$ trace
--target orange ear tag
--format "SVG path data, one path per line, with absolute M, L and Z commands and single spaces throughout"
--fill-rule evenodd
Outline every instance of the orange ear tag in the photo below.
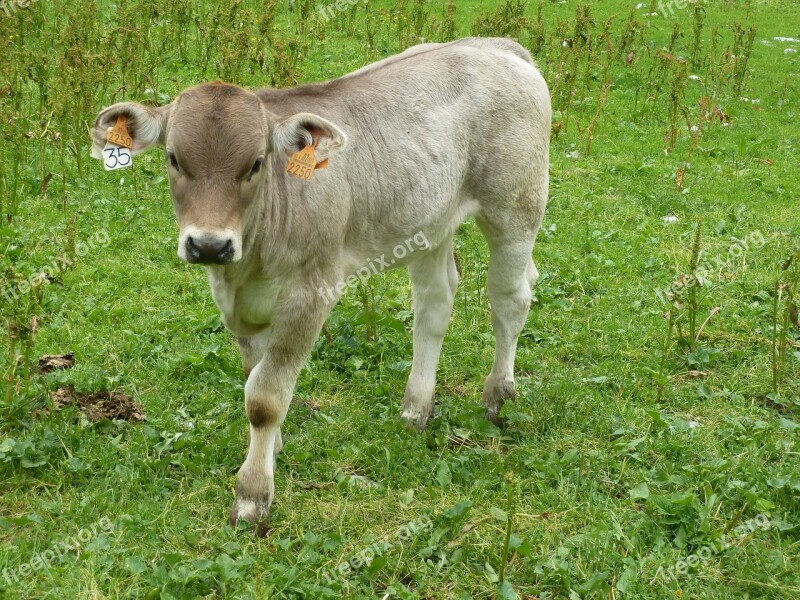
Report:
M 289 173 L 304 180 L 310 180 L 314 170 L 328 168 L 329 162 L 327 158 L 319 163 L 316 161 L 315 152 L 319 139 L 315 137 L 312 145 L 305 147 L 301 150 L 292 154 L 286 170 Z
M 108 171 L 131 167 L 132 165 L 132 158 L 131 149 L 133 141 L 127 130 L 126 123 L 126 117 L 120 113 L 113 129 L 107 132 L 105 146 L 103 150 L 104 168 Z
M 106 140 L 120 147 L 128 148 L 128 149 L 132 148 L 132 139 L 128 132 L 126 125 L 126 119 L 125 115 L 121 114 L 117 116 L 117 120 L 113 129 L 107 133 Z

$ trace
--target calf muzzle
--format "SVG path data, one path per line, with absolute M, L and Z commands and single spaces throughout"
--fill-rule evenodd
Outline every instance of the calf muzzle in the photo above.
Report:
M 207 239 L 201 239 L 190 236 L 186 238 L 185 248 L 188 261 L 192 263 L 203 264 L 218 264 L 222 265 L 230 263 L 234 257 L 234 249 L 233 240 L 229 238 L 225 239 L 219 239 L 215 238 Z

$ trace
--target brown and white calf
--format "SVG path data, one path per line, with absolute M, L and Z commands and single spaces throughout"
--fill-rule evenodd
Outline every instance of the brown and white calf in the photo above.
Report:
M 530 308 L 531 286 L 538 276 L 531 254 L 547 201 L 551 108 L 547 85 L 525 49 L 511 40 L 470 38 L 450 43 L 421 45 L 332 81 L 283 89 L 248 90 L 221 83 L 207 83 L 185 90 L 169 105 L 155 108 L 125 101 L 102 110 L 92 131 L 94 156 L 99 158 L 108 131 L 121 113 L 126 117 L 134 154 L 159 144 L 165 147 L 171 194 L 179 225 L 178 255 L 186 261 L 206 265 L 213 298 L 228 329 L 237 337 L 246 374 L 245 406 L 250 425 L 248 454 L 238 473 L 230 522 L 245 519 L 263 531 L 274 495 L 275 456 L 282 446 L 280 427 L 286 416 L 299 372 L 342 288 L 339 283 L 376 257 L 393 255 L 393 249 L 418 235 L 428 248 L 409 253 L 391 266 L 408 265 L 414 308 L 413 362 L 403 401 L 402 418 L 422 429 L 433 412 L 436 370 L 458 280 L 452 249 L 453 234 L 463 221 L 474 218 L 489 244 L 488 287 L 496 345 L 495 360 L 482 391 L 488 419 L 496 421 L 503 401 L 514 396 L 514 360 L 517 341 Z M 316 143 L 316 162 L 328 161 L 306 181 L 286 171 L 291 155 Z

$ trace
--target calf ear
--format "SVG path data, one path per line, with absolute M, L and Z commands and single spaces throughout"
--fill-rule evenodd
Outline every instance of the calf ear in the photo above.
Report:
M 331 153 L 343 147 L 347 142 L 347 137 L 342 130 L 331 122 L 317 115 L 310 113 L 299 113 L 274 123 L 271 150 L 291 154 L 313 143 L 313 139 L 319 139 L 315 154 L 318 163 L 328 159 Z
M 92 158 L 103 159 L 102 150 L 106 143 L 106 136 L 108 131 L 113 128 L 120 114 L 125 115 L 127 130 L 133 141 L 131 151 L 134 155 L 142 152 L 158 144 L 163 145 L 167 123 L 172 106 L 171 104 L 161 107 L 152 107 L 132 102 L 123 102 L 107 107 L 99 114 L 94 125 L 91 130 L 92 146 Z

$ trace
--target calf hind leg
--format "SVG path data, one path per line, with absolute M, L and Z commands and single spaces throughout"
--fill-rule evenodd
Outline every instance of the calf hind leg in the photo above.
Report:
M 413 346 L 413 359 L 411 371 L 405 392 L 402 417 L 408 425 L 423 429 L 433 412 L 436 375 L 442 344 L 448 325 L 458 280 L 458 276 L 450 240 L 418 257 L 408 268 L 412 284 L 412 295 L 414 315 Z
M 514 363 L 518 338 L 525 324 L 531 303 L 531 287 L 538 277 L 538 273 L 531 257 L 533 246 L 533 238 L 511 242 L 489 238 L 490 256 L 487 281 L 488 293 L 491 306 L 491 317 L 496 340 L 495 357 L 491 371 L 485 382 L 482 398 L 486 411 L 486 418 L 497 425 L 501 424 L 499 414 L 505 400 L 515 398 Z

